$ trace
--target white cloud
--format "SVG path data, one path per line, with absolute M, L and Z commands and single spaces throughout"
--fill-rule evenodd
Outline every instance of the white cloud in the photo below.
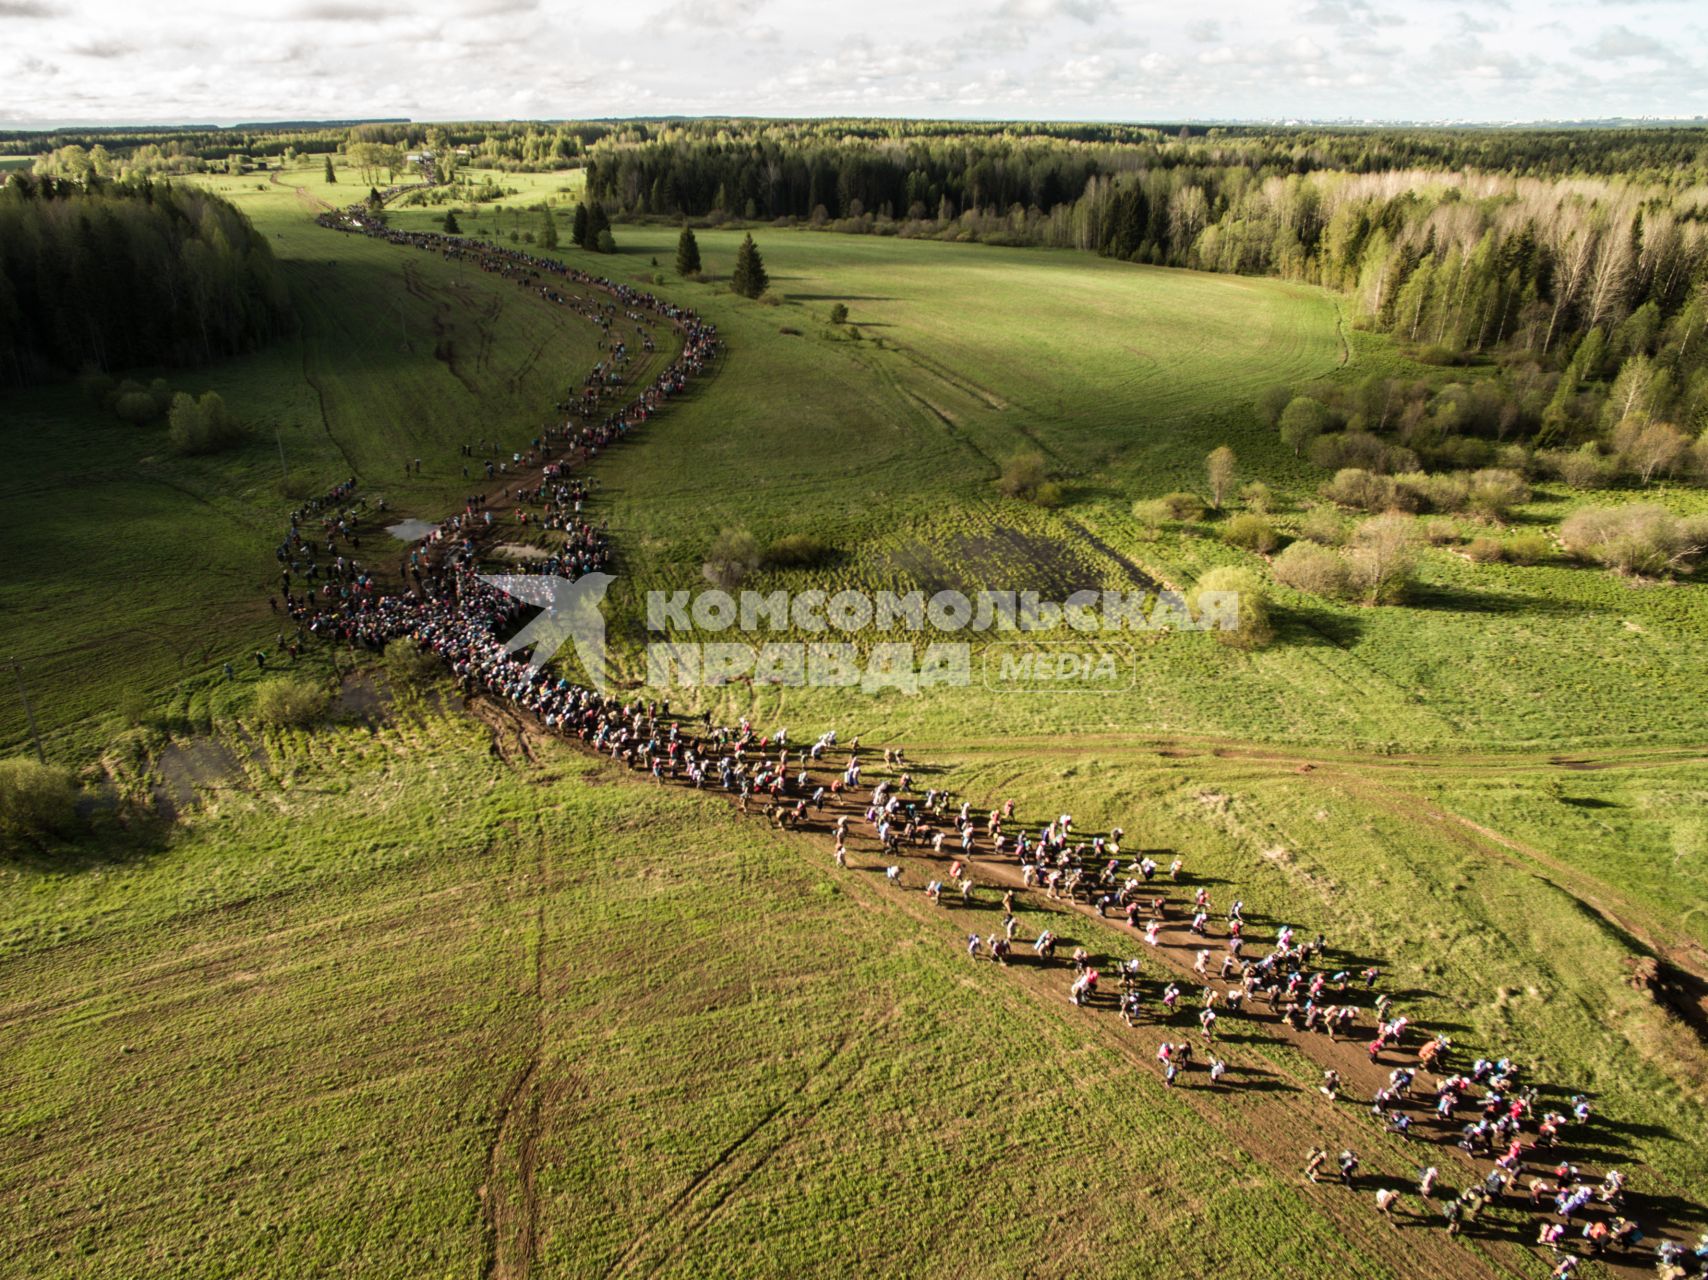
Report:
M 880 114 L 1169 120 L 1215 118 L 1519 119 L 1708 112 L 1708 33 L 1675 0 L 1578 0 L 1571 11 L 1537 0 L 1235 0 L 1184 8 L 1117 0 L 999 0 L 973 11 L 970 0 L 942 8 L 880 0 L 843 11 L 814 0 L 654 0 L 636 7 L 571 5 L 567 0 L 284 0 L 276 7 L 215 6 L 215 0 L 154 0 L 145 14 L 116 0 L 0 0 L 0 27 L 13 75 L 0 81 L 0 120 L 222 120 L 402 114 L 422 119 L 593 114 Z M 123 75 L 87 75 L 103 59 Z
M 1115 79 L 1120 70 L 1113 61 L 1103 55 L 1093 55 L 1088 57 L 1069 61 L 1061 66 L 1057 73 L 1063 82 L 1081 88 L 1102 86 Z
M 102 37 L 78 42 L 72 45 L 70 51 L 80 56 L 98 59 L 111 59 L 120 58 L 138 51 L 139 46 L 127 40 L 115 37 Z
M 1471 35 L 1440 42 L 1431 49 L 1426 65 L 1436 74 L 1446 79 L 1468 78 L 1486 81 L 1520 82 L 1533 78 L 1542 69 L 1534 56 L 1524 56 L 1484 42 Z
M 765 0 L 677 0 L 658 14 L 657 21 L 663 30 L 673 32 L 692 31 L 715 32 L 745 25 L 765 4 Z
M 1000 19 L 1033 22 L 1039 22 L 1064 17 L 1088 24 L 1096 22 L 1113 11 L 1114 6 L 1104 0 L 1004 0 L 994 12 Z
M 319 2 L 281 11 L 278 20 L 290 22 L 329 22 L 363 24 L 409 16 L 410 12 L 407 8 L 363 3 L 358 0 L 319 0 Z
M 1603 30 L 1594 42 L 1576 50 L 1587 57 L 1601 59 L 1621 59 L 1642 58 L 1670 60 L 1676 56 L 1670 48 L 1651 36 L 1636 32 L 1622 24 Z
M 1379 8 L 1369 0 L 1315 0 L 1299 16 L 1306 22 L 1354 29 L 1372 26 L 1400 25 L 1404 20 L 1398 13 Z

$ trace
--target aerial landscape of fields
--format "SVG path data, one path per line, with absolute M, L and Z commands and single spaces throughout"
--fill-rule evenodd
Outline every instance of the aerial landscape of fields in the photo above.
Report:
M 1485 1278 L 1708 1276 L 1708 84 L 1708 34 L 1685 6 L 1646 2 L 1431 13 L 1378 0 L 1171 17 L 1137 6 L 1015 2 L 983 15 L 818 15 L 780 1 L 591 18 L 526 0 L 402 10 L 313 3 L 215 26 L 175 0 L 158 16 L 35 0 L 0 5 L 17 76 L 0 98 L 0 438 L 6 518 L 0 596 L 0 1277 L 1083 1276 Z

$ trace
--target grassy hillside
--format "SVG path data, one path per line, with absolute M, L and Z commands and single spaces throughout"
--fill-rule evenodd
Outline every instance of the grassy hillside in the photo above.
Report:
M 1172 1029 L 1069 1006 L 1061 973 L 970 964 L 959 951 L 966 928 L 990 928 L 990 909 L 928 908 L 916 889 L 887 890 L 869 851 L 839 872 L 819 842 L 770 832 L 713 798 L 660 788 L 549 742 L 495 756 L 486 729 L 460 712 L 417 705 L 321 732 L 227 739 L 233 767 L 171 833 L 110 832 L 103 853 L 71 867 L 11 867 L 0 1064 L 14 1083 L 0 1112 L 0 1196 L 14 1275 L 453 1275 L 949 1273 L 976 1269 L 1099 1275 L 1214 1263 L 1315 1275 L 1327 1256 L 1355 1275 L 1530 1275 L 1504 1227 L 1455 1244 L 1437 1231 L 1373 1232 L 1362 1195 L 1300 1183 L 1296 1164 L 1310 1141 L 1356 1144 L 1373 1178 L 1405 1179 L 1418 1155 L 1310 1089 L 1320 1067 L 1264 1030 L 1228 1033 L 1234 1090 L 1162 1089 L 1151 1055 Z M 1326 929 L 1346 954 L 1384 961 L 1418 1013 L 1466 1043 L 1522 1041 L 1549 1085 L 1595 1089 L 1608 1143 L 1646 1194 L 1674 1195 L 1708 1176 L 1690 1141 L 1705 1101 L 1645 999 L 1605 979 L 1620 968 L 1620 941 L 1511 865 L 1417 821 L 1387 787 L 1327 761 L 1305 789 L 1284 762 L 1095 751 L 1038 759 L 1006 748 L 971 753 L 955 780 L 1041 813 L 1071 787 L 1089 825 L 1115 814 L 1151 848 L 1184 856 L 1195 884 L 1238 885 L 1256 919 Z M 1035 894 L 1021 901 L 1022 920 L 1116 958 L 1142 949 L 1124 928 L 1062 913 Z
M 479 271 L 313 227 L 312 198 L 355 196 L 306 169 L 279 182 L 214 179 L 272 238 L 304 317 L 297 340 L 180 382 L 217 389 L 258 428 L 242 451 L 192 463 L 52 389 L 7 406 L 9 576 L 0 588 L 0 655 L 20 654 L 56 756 L 81 763 L 132 713 L 167 731 L 147 757 L 112 761 L 119 790 L 167 800 L 162 816 L 96 811 L 92 837 L 0 860 L 0 1207 L 1 1275 L 1027 1274 L 1537 1275 L 1527 1217 L 1499 1211 L 1469 1238 L 1375 1226 L 1368 1192 L 1306 1185 L 1297 1174 L 1308 1144 L 1357 1145 L 1372 1179 L 1409 1180 L 1422 1155 L 1318 1095 L 1322 1047 L 1243 1026 L 1225 1039 L 1237 1089 L 1161 1088 L 1155 1048 L 1188 1032 L 1070 1007 L 1064 967 L 971 965 L 964 935 L 997 926 L 992 892 L 974 909 L 928 907 L 912 860 L 907 891 L 889 890 L 868 845 L 840 872 L 821 838 L 773 832 L 714 798 L 663 788 L 435 701 L 388 707 L 358 681 L 335 727 L 273 734 L 247 723 L 251 647 L 271 647 L 272 551 L 293 501 L 280 490 L 279 442 L 297 492 L 318 492 L 352 472 L 399 515 L 441 516 L 469 492 L 456 446 L 485 436 L 520 444 L 598 356 L 589 327 Z M 1679 1235 L 1701 1219 L 1708 1066 L 1700 1035 L 1632 980 L 1640 960 L 1706 973 L 1703 586 L 1640 589 L 1566 562 L 1488 567 L 1436 549 L 1411 605 L 1372 610 L 1283 595 L 1281 644 L 1248 656 L 1199 635 L 1135 636 L 1136 687 L 1079 699 L 955 689 L 917 697 L 733 686 L 671 697 L 719 717 L 905 745 L 976 807 L 1014 797 L 1031 828 L 1066 806 L 1086 831 L 1114 824 L 1271 929 L 1324 930 L 1348 962 L 1381 964 L 1408 1008 L 1467 1047 L 1517 1050 L 1555 1096 L 1590 1088 L 1602 1121 L 1588 1159 L 1630 1167 L 1650 1230 Z M 1219 541 L 1216 520 L 1147 538 L 1127 513 L 1133 499 L 1202 485 L 1202 456 L 1223 441 L 1279 492 L 1291 527 L 1322 478 L 1259 426 L 1250 401 L 1265 385 L 1405 367 L 1318 291 L 1049 253 L 759 230 L 779 307 L 722 291 L 739 232 L 700 235 L 711 282 L 656 286 L 717 321 L 730 347 L 714 377 L 595 469 L 621 557 L 609 608 L 632 677 L 647 587 L 701 585 L 700 563 L 719 528 L 825 537 L 839 554 L 823 573 L 759 574 L 753 585 L 1130 587 L 1257 559 Z M 614 259 L 561 250 L 574 265 L 640 281 L 670 267 L 674 231 L 620 226 Z M 1132 932 L 1027 897 L 1022 936 L 1046 923 L 1112 961 L 1142 950 Z M 1054 512 L 999 497 L 992 482 L 1007 455 L 1039 449 L 1068 490 Z M 1582 498 L 1544 487 L 1520 518 L 1544 529 Z M 22 712 L 0 698 L 0 743 L 23 741 Z M 1453 1187 L 1471 1176 L 1449 1148 L 1434 1155 Z M 402 210 L 398 225 L 433 227 L 441 212 Z M 828 322 L 839 300 L 862 337 Z
M 1330 295 L 1268 282 L 1130 266 L 1074 254 L 760 230 L 757 237 L 785 306 L 759 306 L 720 291 L 740 233 L 700 233 L 711 285 L 675 284 L 667 290 L 701 308 L 728 333 L 732 352 L 715 394 L 666 416 L 649 447 L 626 453 L 609 492 L 624 559 L 613 603 L 637 644 L 645 589 L 702 585 L 697 568 L 718 528 L 735 525 L 766 539 L 806 531 L 833 542 L 843 557 L 829 572 L 762 577 L 754 586 L 996 586 L 1064 593 L 1080 585 L 1132 589 L 1136 573 L 1182 587 L 1214 564 L 1264 565 L 1220 541 L 1218 520 L 1150 539 L 1129 516 L 1131 501 L 1183 488 L 1204 492 L 1203 456 L 1223 442 L 1237 450 L 1242 479 L 1263 479 L 1280 493 L 1282 530 L 1295 530 L 1327 474 L 1297 459 L 1258 419 L 1250 403 L 1265 386 L 1407 368 L 1381 339 L 1345 330 Z M 1557 557 L 1532 566 L 1472 564 L 1450 547 L 1424 553 L 1420 590 L 1406 607 L 1371 609 L 1280 591 L 1282 644 L 1256 656 L 1231 653 L 1204 635 L 1135 638 L 1137 686 L 1130 695 L 1062 709 L 1026 699 L 888 698 L 874 713 L 887 736 L 943 742 L 963 733 L 1135 729 L 1397 749 L 1700 743 L 1708 733 L 1708 713 L 1694 691 L 1708 682 L 1708 594 L 1699 587 L 1640 589 Z M 1006 457 L 1039 449 L 1067 488 L 1068 506 L 1053 513 L 999 497 L 993 483 Z M 571 262 L 645 277 L 674 258 L 674 231 L 626 226 L 616 259 L 565 250 Z M 1585 497 L 1546 483 L 1516 516 L 1519 529 L 1550 530 Z M 836 703 L 793 690 L 758 703 L 767 716 L 833 718 Z M 1700 490 L 1660 487 L 1644 496 L 1683 511 L 1708 506 Z M 862 341 L 828 324 L 829 307 L 841 300 Z M 1483 531 L 1474 520 L 1456 520 L 1464 537 Z
M 8 513 L 6 540 L 12 570 L 0 586 L 0 655 L 22 659 L 45 735 L 67 757 L 97 746 L 113 725 L 103 719 L 130 694 L 203 712 L 222 703 L 220 667 L 228 659 L 248 668 L 253 648 L 273 649 L 278 626 L 266 598 L 278 586 L 274 554 L 294 505 L 354 475 L 364 496 L 384 499 L 392 516 L 440 516 L 468 493 L 459 446 L 485 439 L 522 447 L 539 430 L 554 401 L 599 358 L 592 326 L 483 273 L 319 228 L 291 188 L 226 178 L 216 185 L 249 213 L 273 244 L 301 320 L 301 333 L 251 357 L 171 375 L 173 386 L 196 393 L 215 389 L 251 429 L 249 443 L 235 452 L 194 460 L 173 455 L 164 424 L 131 428 L 86 402 L 72 386 L 11 395 L 0 439 L 12 462 L 0 487 Z M 22 709 L 11 695 L 0 700 L 0 742 L 15 746 L 26 733 Z M 390 544 L 378 537 L 363 546 L 377 560 L 390 560 Z M 415 457 L 423 462 L 420 476 L 404 474 Z

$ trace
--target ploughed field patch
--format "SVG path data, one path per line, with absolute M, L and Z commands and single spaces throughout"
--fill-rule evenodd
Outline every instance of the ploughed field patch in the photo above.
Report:
M 957 591 L 970 596 L 980 591 L 1035 591 L 1041 599 L 1059 601 L 1076 592 L 1103 589 L 1108 576 L 1070 546 L 1047 537 L 1011 528 L 993 527 L 983 531 L 954 533 L 939 541 L 914 540 L 882 552 L 877 559 L 878 578 L 886 577 L 885 570 L 929 595 L 941 591 Z

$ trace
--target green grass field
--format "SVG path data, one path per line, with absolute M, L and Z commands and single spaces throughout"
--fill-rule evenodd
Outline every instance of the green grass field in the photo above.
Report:
M 1310 1143 L 1356 1144 L 1370 1174 L 1409 1179 L 1420 1155 L 1314 1092 L 1320 1062 L 1263 1032 L 1229 1039 L 1241 1091 L 1162 1090 L 1152 1056 L 1165 1032 L 1070 1007 L 1061 971 L 968 965 L 960 943 L 995 919 L 886 888 L 869 851 L 839 872 L 825 847 L 543 741 L 526 754 L 449 702 L 352 703 L 335 726 L 267 734 L 246 723 L 252 647 L 271 647 L 272 552 L 288 513 L 278 458 L 313 493 L 352 473 L 401 515 L 440 515 L 465 493 L 456 446 L 481 437 L 520 443 L 598 355 L 586 326 L 476 270 L 314 227 L 311 200 L 359 195 L 310 171 L 208 180 L 249 212 L 283 261 L 303 323 L 295 339 L 174 382 L 216 389 L 257 428 L 245 449 L 192 463 L 55 388 L 13 398 L 6 416 L 9 575 L 0 587 L 0 656 L 19 654 L 54 756 L 84 766 L 113 741 L 131 694 L 172 746 L 108 756 L 120 792 L 169 796 L 176 821 L 97 810 L 91 838 L 0 860 L 0 1230 L 5 1276 L 1027 1275 L 1539 1276 L 1515 1212 L 1470 1239 L 1377 1224 L 1366 1194 L 1306 1185 L 1296 1174 Z M 1594 1158 L 1627 1167 L 1671 1235 L 1698 1223 L 1708 1181 L 1708 1055 L 1697 1032 L 1630 983 L 1637 957 L 1708 970 L 1703 586 L 1638 589 L 1567 563 L 1487 567 L 1435 550 L 1412 605 L 1368 610 L 1285 595 L 1281 644 L 1245 655 L 1201 635 L 1138 636 L 1135 689 L 1079 698 L 948 689 L 915 697 L 740 686 L 672 695 L 676 705 L 906 747 L 976 806 L 1014 797 L 1032 824 L 1068 806 L 1085 830 L 1120 823 L 1139 847 L 1177 852 L 1215 893 L 1381 965 L 1419 1018 L 1471 1048 L 1517 1047 L 1551 1086 L 1593 1089 L 1604 1124 Z M 825 574 L 760 574 L 755 586 L 1131 586 L 1135 573 L 1186 586 L 1208 565 L 1258 562 L 1201 528 L 1142 537 L 1130 502 L 1202 483 L 1202 456 L 1224 441 L 1283 497 L 1290 525 L 1322 479 L 1258 425 L 1250 402 L 1266 386 L 1403 366 L 1320 291 L 1052 253 L 755 229 L 782 306 L 737 300 L 722 288 L 740 232 L 700 233 L 710 282 L 656 286 L 720 324 L 729 354 L 709 382 L 597 467 L 621 557 L 611 605 L 626 675 L 637 676 L 644 590 L 698 585 L 706 546 L 721 527 L 827 538 L 841 555 Z M 618 225 L 615 258 L 560 251 L 574 265 L 638 281 L 671 268 L 674 230 Z M 1056 512 L 1000 498 L 992 482 L 1007 455 L 1041 450 L 1069 492 Z M 1121 925 L 1051 915 L 1063 937 L 1116 957 L 1142 950 Z M 1522 520 L 1546 528 L 1578 499 L 1543 487 Z M 0 698 L 0 741 L 23 748 L 22 710 Z M 1023 936 L 1053 909 L 1034 895 L 1021 906 Z M 443 211 L 398 210 L 394 225 L 433 227 Z M 862 338 L 828 324 L 839 300 Z
M 1127 514 L 1133 499 L 1203 487 L 1203 456 L 1223 442 L 1238 451 L 1243 477 L 1265 479 L 1283 495 L 1282 528 L 1294 528 L 1325 474 L 1299 461 L 1255 418 L 1249 403 L 1263 387 L 1400 365 L 1379 340 L 1346 331 L 1328 294 L 1266 282 L 1142 268 L 1077 255 L 764 230 L 757 233 L 783 307 L 757 307 L 710 286 L 675 285 L 728 333 L 732 353 L 715 395 L 668 415 L 650 448 L 626 456 L 611 500 L 625 555 L 618 602 L 636 639 L 645 590 L 698 585 L 697 565 L 719 527 L 741 525 L 762 539 L 807 531 L 834 542 L 845 558 L 828 576 L 836 586 L 986 585 L 1060 592 L 1082 585 L 1131 588 L 1130 567 L 1180 587 L 1214 564 L 1261 564 L 1218 540 L 1215 523 L 1148 541 Z M 1406 608 L 1340 606 L 1282 591 L 1284 644 L 1256 656 L 1233 655 L 1202 634 L 1140 643 L 1137 690 L 1068 713 L 1067 725 L 1087 731 L 1128 728 L 1411 750 L 1452 746 L 1571 747 L 1703 741 L 1708 735 L 1705 593 L 1699 588 L 1635 590 L 1608 574 L 1555 561 L 1534 566 L 1476 565 L 1446 548 L 1424 555 L 1421 592 Z M 888 699 L 874 712 L 885 736 L 944 742 L 969 733 L 1052 732 L 1063 713 L 1020 698 L 968 703 L 951 692 L 942 699 Z M 1005 457 L 1038 448 L 1066 482 L 1070 505 L 1055 514 L 999 498 L 992 484 Z M 624 227 L 616 267 L 672 263 L 674 231 Z M 1552 528 L 1582 498 L 1545 485 L 1519 516 L 1520 527 Z M 700 234 L 708 274 L 726 275 L 739 232 Z M 788 715 L 817 721 L 835 714 L 805 691 L 787 692 Z M 826 318 L 840 300 L 865 340 L 843 341 Z M 1684 509 L 1702 509 L 1702 493 L 1681 488 L 1649 495 Z M 755 586 L 806 585 L 783 575 Z M 611 264 L 570 249 L 571 261 Z
M 1351 1275 L 1533 1275 L 1504 1233 L 1456 1246 L 1434 1231 L 1378 1236 L 1348 1192 L 1301 1186 L 1291 1173 L 1306 1142 L 1354 1143 L 1372 1170 L 1403 1178 L 1416 1155 L 1312 1092 L 1315 1065 L 1262 1035 L 1233 1035 L 1225 1051 L 1255 1089 L 1218 1096 L 1162 1091 L 1147 1058 L 1164 1033 L 1067 1006 L 1060 976 L 966 966 L 958 939 L 987 918 L 883 888 L 870 855 L 838 873 L 820 846 L 768 831 L 711 798 L 655 788 L 565 748 L 541 744 L 533 761 L 492 756 L 487 731 L 463 715 L 411 703 L 385 717 L 316 732 L 221 738 L 230 767 L 174 829 L 106 830 L 99 851 L 69 866 L 13 865 L 5 935 L 5 1151 L 0 1174 L 13 1274 L 378 1275 L 799 1273 L 961 1274 L 966 1267 L 1105 1276 L 1216 1261 L 1303 1277 L 1331 1258 Z M 1417 1014 L 1466 1042 L 1524 1041 L 1540 1075 L 1593 1089 L 1611 1127 L 1603 1150 L 1651 1193 L 1685 1194 L 1708 1174 L 1691 1134 L 1705 1107 L 1689 1038 L 1620 981 L 1627 945 L 1564 888 L 1542 890 L 1523 859 L 1499 859 L 1418 814 L 1410 774 L 1461 780 L 1475 768 L 1321 760 L 1307 784 L 1286 763 L 1110 745 L 1039 758 L 1006 744 L 967 749 L 954 778 L 972 794 L 1011 795 L 1037 814 L 1071 788 L 1088 824 L 1115 814 L 1149 846 L 1179 852 L 1200 880 L 1237 883 L 1252 906 L 1384 960 Z M 1137 948 L 1116 927 L 1076 923 L 1033 896 L 1022 919 L 1119 956 Z M 1598 792 L 1619 803 L 1646 784 L 1636 769 L 1599 775 Z
M 174 457 L 163 425 L 130 428 L 61 387 L 12 396 L 4 437 L 13 464 L 0 486 L 9 510 L 31 512 L 7 530 L 10 556 L 41 571 L 8 575 L 0 589 L 0 654 L 24 659 L 45 735 L 70 756 L 99 745 L 125 695 L 140 695 L 200 719 L 223 698 L 218 673 L 226 659 L 248 666 L 253 648 L 273 649 L 278 626 L 266 603 L 278 580 L 273 555 L 295 504 L 355 474 L 364 495 L 385 500 L 392 517 L 439 516 L 467 494 L 458 447 L 484 439 L 520 446 L 538 432 L 565 386 L 596 361 L 595 335 L 585 322 L 517 296 L 517 290 L 424 254 L 403 255 L 378 244 L 321 230 L 290 187 L 227 177 L 210 184 L 252 212 L 287 270 L 302 332 L 253 356 L 170 378 L 182 390 L 217 390 L 252 426 L 250 443 L 237 452 L 199 460 Z M 15 744 L 25 731 L 21 707 L 9 698 L 0 714 L 0 740 Z M 382 534 L 364 546 L 389 559 Z M 405 464 L 419 456 L 423 473 L 405 477 Z

